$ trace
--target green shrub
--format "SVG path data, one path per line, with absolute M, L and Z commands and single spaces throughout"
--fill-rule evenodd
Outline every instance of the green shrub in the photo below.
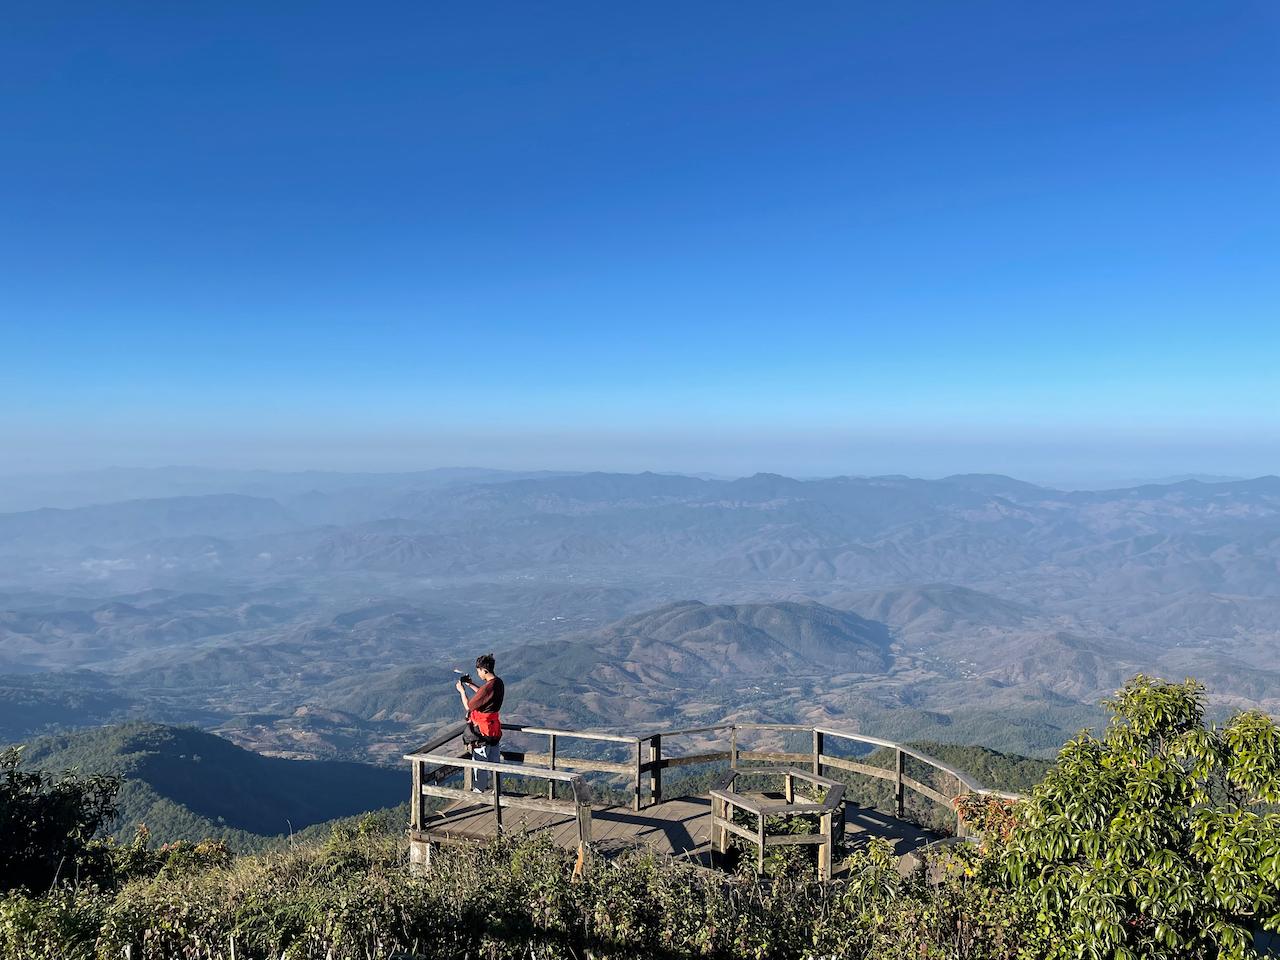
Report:
M 119 778 L 99 775 L 81 776 L 71 772 L 56 777 L 45 772 L 23 770 L 21 747 L 0 751 L 0 892 L 17 888 L 47 889 L 59 879 L 94 876 L 102 865 L 96 851 L 90 848 L 92 839 L 115 816 L 115 804 L 120 785 Z
M 115 894 L 65 889 L 40 896 L 12 895 L 0 908 L 0 955 L 25 960 L 61 958 L 117 960 L 128 945 L 137 960 L 227 960 L 233 937 L 239 958 L 357 958 L 376 960 L 470 957 L 483 958 L 786 958 L 914 956 L 1014 959 L 1018 929 L 1008 930 L 1007 899 L 994 887 L 977 892 L 974 877 L 942 869 L 943 883 L 932 884 L 921 874 L 901 878 L 893 852 L 878 843 L 852 855 L 849 881 L 817 884 L 809 867 L 771 876 L 725 875 L 640 852 L 597 863 L 584 879 L 572 877 L 572 856 L 543 839 L 524 838 L 440 851 L 428 876 L 410 877 L 401 844 L 394 837 L 348 833 L 303 848 L 181 870 L 167 869 L 127 882 Z
M 1280 728 L 1270 717 L 1254 712 L 1237 715 L 1224 728 L 1209 728 L 1204 723 L 1203 688 L 1192 680 L 1176 685 L 1138 676 L 1107 703 L 1115 715 L 1103 738 L 1084 733 L 1063 747 L 1056 764 L 1018 812 L 1004 858 L 1008 884 L 1032 897 L 1041 929 L 1054 939 L 1048 956 L 1098 958 L 1251 958 L 1252 929 L 1280 930 L 1280 814 L 1262 805 L 1280 802 Z
M 97 935 L 102 926 L 110 898 L 87 886 L 77 890 L 69 888 L 56 889 L 40 897 L 33 898 L 19 891 L 13 891 L 0 897 L 0 956 L 8 960 L 94 960 Z

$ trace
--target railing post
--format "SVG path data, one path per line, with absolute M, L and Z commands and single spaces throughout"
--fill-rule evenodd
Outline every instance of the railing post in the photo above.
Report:
M 822 813 L 820 820 L 820 830 L 824 838 L 818 849 L 818 868 L 820 879 L 827 881 L 831 880 L 833 865 L 834 841 L 834 820 L 832 812 Z
M 957 825 L 956 832 L 957 837 L 963 839 L 966 835 L 965 826 L 960 807 L 952 802 L 956 807 L 956 821 Z M 956 777 L 957 783 L 957 792 L 954 799 L 959 799 L 959 797 L 966 795 L 968 791 L 960 781 L 959 777 Z
M 474 782 L 474 771 L 469 767 L 464 767 L 464 776 L 463 789 L 469 791 L 473 788 Z M 466 753 L 465 755 L 467 759 L 474 759 L 474 754 L 471 745 L 466 745 Z
M 634 812 L 639 812 L 641 808 L 641 798 L 643 767 L 643 748 L 642 741 L 637 740 L 636 745 L 636 757 L 634 787 L 633 808 Z
M 493 807 L 497 831 L 500 836 L 502 832 L 501 786 L 501 775 L 495 771 L 489 771 L 493 781 Z
M 738 765 L 737 729 L 736 724 L 730 727 L 730 759 L 731 769 L 736 769 Z
M 416 831 L 420 831 L 423 825 L 423 772 L 424 762 L 417 760 L 412 760 L 411 828 Z
M 758 853 L 757 858 L 758 872 L 763 874 L 764 870 L 766 843 L 765 818 L 763 811 L 757 815 L 757 833 Z
M 901 748 L 895 749 L 896 759 L 895 804 L 896 816 L 901 819 L 904 815 L 904 773 L 905 757 Z
M 556 734 L 549 734 L 549 769 L 556 770 L 557 750 L 557 738 Z M 551 778 L 548 782 L 548 799 L 555 800 L 555 780 Z
M 822 733 L 815 729 L 813 732 L 812 755 L 812 773 L 816 776 L 820 776 L 822 768 L 821 761 L 824 745 L 824 738 Z
M 662 739 L 661 734 L 654 734 L 650 740 L 649 752 L 650 772 L 650 782 L 651 804 L 658 804 L 662 802 L 661 764 L 661 745 Z
M 576 815 L 579 837 L 577 860 L 574 871 L 575 876 L 580 876 L 588 870 L 590 855 L 590 845 L 592 837 L 592 810 L 590 801 L 580 780 L 575 780 L 570 782 L 571 792 L 576 808 Z
M 786 803 L 791 804 L 795 802 L 794 778 L 790 773 L 784 774 L 784 795 Z

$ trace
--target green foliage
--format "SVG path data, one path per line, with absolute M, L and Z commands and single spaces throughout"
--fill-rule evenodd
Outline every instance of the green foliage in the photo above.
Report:
M 47 772 L 22 769 L 22 750 L 13 748 L 0 752 L 0 891 L 18 888 L 47 889 L 61 877 L 71 877 L 92 866 L 95 859 L 91 843 L 95 834 L 114 817 L 119 779 L 102 775 L 81 776 L 70 772 L 56 776 Z
M 59 887 L 36 898 L 15 890 L 0 896 L 0 955 L 9 960 L 95 960 L 97 939 L 112 899 L 92 888 Z
M 1027 926 L 1008 896 L 993 888 L 978 890 L 972 877 L 939 863 L 940 884 L 919 873 L 904 878 L 888 845 L 875 844 L 852 855 L 848 882 L 814 883 L 809 869 L 767 877 L 723 875 L 640 852 L 597 864 L 583 879 L 572 877 L 572 856 L 544 839 L 520 839 L 438 851 L 429 874 L 415 877 L 407 872 L 403 842 L 374 824 L 337 830 L 326 842 L 191 870 L 168 871 L 130 881 L 113 897 L 89 890 L 73 896 L 67 891 L 0 901 L 0 956 L 22 960 L 118 960 L 127 945 L 140 960 L 180 958 L 228 960 L 232 938 L 239 957 L 427 960 L 431 958 L 695 958 L 776 958 L 786 960 L 899 956 L 1015 960 Z
M 1100 958 L 1241 958 L 1253 956 L 1251 929 L 1280 930 L 1280 814 L 1259 805 L 1280 800 L 1280 730 L 1272 719 L 1258 713 L 1240 714 L 1219 730 L 1205 726 L 1202 687 L 1193 681 L 1168 683 L 1137 676 L 1108 703 L 1115 715 L 1103 738 L 1085 732 L 1062 748 L 1056 765 L 1024 804 L 1009 839 L 1004 866 L 1011 885 L 1032 899 L 1041 929 L 1054 934 L 1050 956 Z
M 217 867 L 228 867 L 233 859 L 232 853 L 222 840 L 208 839 L 195 843 L 180 840 L 153 847 L 149 830 L 144 826 L 139 826 L 130 844 L 120 845 L 112 838 L 97 843 L 94 852 L 102 855 L 98 859 L 103 864 L 97 881 L 103 886 L 114 888 L 134 880 L 159 876 L 170 876 Z
M 848 878 L 833 888 L 839 904 L 823 913 L 813 931 L 814 953 L 820 955 L 824 944 L 830 955 L 875 958 L 904 957 L 951 958 L 1037 958 L 1043 956 L 1045 944 L 1024 899 L 995 882 L 989 860 L 968 844 L 936 849 L 923 870 L 903 875 L 890 842 L 876 838 L 847 861 Z

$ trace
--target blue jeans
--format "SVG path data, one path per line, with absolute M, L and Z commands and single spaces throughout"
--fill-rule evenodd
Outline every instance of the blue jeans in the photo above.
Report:
M 472 759 L 492 763 L 501 763 L 500 745 L 496 743 L 492 744 L 475 743 L 472 747 Z M 481 790 L 489 790 L 490 771 L 475 770 L 473 776 L 473 786 Z

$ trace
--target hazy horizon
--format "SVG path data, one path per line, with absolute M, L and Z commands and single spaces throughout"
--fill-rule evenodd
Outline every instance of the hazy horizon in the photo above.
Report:
M 480 462 L 432 463 L 394 468 L 351 466 L 302 466 L 295 468 L 203 464 L 191 462 L 148 465 L 115 465 L 45 470 L 0 470 L 0 480 L 15 484 L 45 480 L 106 478 L 115 476 L 160 475 L 216 478 L 220 476 L 291 476 L 342 477 L 353 476 L 388 477 L 436 472 L 465 474 L 490 471 L 498 475 L 613 474 L 652 474 L 720 480 L 733 480 L 758 475 L 778 475 L 804 481 L 838 478 L 870 479 L 900 477 L 930 481 L 957 476 L 1003 476 L 1052 489 L 1099 489 L 1128 487 L 1146 484 L 1169 484 L 1192 480 L 1207 483 L 1247 481 L 1277 475 L 1272 472 L 1227 473 L 1207 470 L 1164 473 L 1102 473 L 1054 477 L 1027 475 L 995 470 L 960 470 L 921 472 L 899 470 L 810 472 L 792 469 L 757 469 L 735 472 L 695 469 L 641 467 L 622 469 L 605 466 L 559 466 L 498 465 Z M 0 512 L 7 510 L 0 497 Z

